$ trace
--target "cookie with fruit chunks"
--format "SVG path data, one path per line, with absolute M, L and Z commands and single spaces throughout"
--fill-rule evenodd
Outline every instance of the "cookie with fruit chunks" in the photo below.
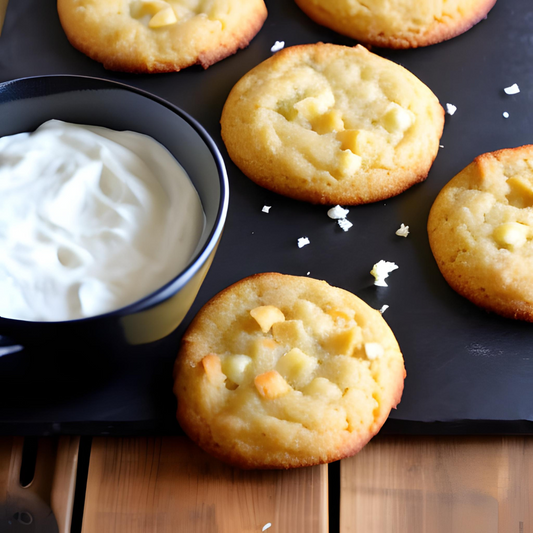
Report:
M 189 0 L 58 0 L 57 5 L 60 21 L 70 43 L 76 48 L 91 58 L 102 63 L 106 69 L 136 73 L 157 73 L 178 71 L 189 66 L 198 64 L 205 68 L 246 47 L 262 26 L 267 15 L 266 7 L 263 0 L 213 0 L 206 2 Z
M 391 411 L 400 401 L 405 374 L 403 358 L 394 335 L 380 314 L 351 293 L 314 279 L 271 273 L 263 273 L 242 280 L 221 292 L 202 308 L 184 335 L 175 367 L 175 392 L 178 402 L 177 418 L 185 432 L 203 449 L 220 459 L 238 467 L 265 469 L 298 467 L 330 462 L 355 454 L 379 431 Z
M 413 48 L 435 44 L 452 38 L 465 32 L 485 18 L 497 0 L 449 0 L 445 1 L 421 0 L 296 0 L 297 5 L 311 18 L 316 22 L 368 45 L 398 49 Z
M 431 209 L 428 221 L 429 242 L 440 271 L 453 289 L 480 307 L 507 317 L 533 322 L 533 144 L 516 148 L 482 154 L 450 181 L 440 192 Z
M 318 43 L 285 48 L 247 73 L 233 88 L 225 104 L 221 118 L 222 136 L 232 161 L 254 182 L 277 193 L 313 203 L 351 205 L 373 202 L 394 196 L 426 178 L 437 153 L 444 122 L 444 111 L 433 92 L 406 69 L 359 46 L 352 47 Z

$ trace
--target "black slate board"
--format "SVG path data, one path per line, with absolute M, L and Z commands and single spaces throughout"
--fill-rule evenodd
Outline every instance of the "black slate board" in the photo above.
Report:
M 209 275 L 185 323 L 214 294 L 231 283 L 256 272 L 271 271 L 315 277 L 354 292 L 373 307 L 390 306 L 384 316 L 396 334 L 405 357 L 408 376 L 402 401 L 383 429 L 395 433 L 533 433 L 533 326 L 487 314 L 453 292 L 441 277 L 430 252 L 425 226 L 430 206 L 441 187 L 477 155 L 497 149 L 533 143 L 533 3 L 529 0 L 500 0 L 485 20 L 461 37 L 428 48 L 405 51 L 373 50 L 411 70 L 434 91 L 442 102 L 457 105 L 456 115 L 447 116 L 441 149 L 427 181 L 388 201 L 350 209 L 349 220 L 355 225 L 345 234 L 326 215 L 327 208 L 290 200 L 261 189 L 246 179 L 227 157 L 219 132 L 220 111 L 232 86 L 248 70 L 271 55 L 270 48 L 279 39 L 290 45 L 320 41 L 353 45 L 353 41 L 312 23 L 291 0 L 267 0 L 269 15 L 264 27 L 248 48 L 204 71 L 197 66 L 172 75 L 134 76 L 109 72 L 71 47 L 60 26 L 54 0 L 10 0 L 0 44 L 0 81 L 33 75 L 54 74 L 80 74 L 113 79 L 148 90 L 183 108 L 200 122 L 214 138 L 226 159 L 231 186 L 230 209 L 223 239 Z M 99 354 L 83 355 L 82 349 L 59 355 L 45 345 L 39 357 L 16 354 L 0 358 L 0 434 L 39 434 L 62 433 L 95 434 L 178 433 L 171 377 L 173 362 L 183 327 L 161 342 L 104 357 Z M 389 288 L 374 288 L 369 271 L 380 258 L 398 263 L 399 269 L 391 274 Z M 402 221 L 412 229 L 407 240 L 394 235 Z M 517 82 L 521 93 L 509 97 L 502 89 Z M 307 236 L 312 244 L 299 250 L 296 243 L 300 236 Z M 269 215 L 261 212 L 262 205 L 272 205 Z

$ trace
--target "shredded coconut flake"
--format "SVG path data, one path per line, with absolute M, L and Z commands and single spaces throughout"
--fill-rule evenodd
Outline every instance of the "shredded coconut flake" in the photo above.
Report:
M 340 219 L 337 221 L 342 230 L 346 232 L 353 226 L 353 224 L 345 218 L 341 219 Z
M 342 208 L 340 205 L 338 205 L 334 207 L 329 209 L 327 213 L 328 217 L 332 219 L 337 220 L 346 218 L 346 217 L 350 210 Z
M 270 528 L 273 525 L 270 523 L 268 523 L 263 526 L 262 531 L 263 532 Z
M 457 107 L 454 105 L 450 103 L 446 103 L 446 110 L 449 115 L 454 115 L 457 110 Z
M 439 145 L 440 148 L 444 148 L 444 145 Z
M 379 311 L 382 315 L 389 307 L 389 305 L 385 305 L 387 304 L 383 305 L 380 309 Z
M 510 116 L 508 112 L 504 111 L 506 112 L 502 112 L 504 113 L 502 114 L 505 119 L 509 118 L 509 116 Z
M 273 53 L 277 52 L 281 50 L 285 47 L 285 42 L 283 41 L 276 41 L 272 47 L 271 48 L 271 52 Z
M 519 87 L 515 82 L 514 84 L 508 87 L 504 88 L 504 92 L 508 95 L 512 95 L 520 93 L 520 91 Z
M 397 236 L 406 237 L 409 235 L 409 226 L 405 226 L 402 222 L 400 227 L 395 233 Z
M 394 262 L 390 262 L 382 260 L 381 259 L 378 263 L 374 264 L 373 268 L 370 273 L 375 277 L 374 285 L 384 287 L 388 286 L 385 280 L 389 275 L 389 273 L 399 268 Z
M 311 272 L 309 270 L 307 273 L 307 276 L 309 276 Z
M 306 237 L 300 237 L 298 240 L 298 247 L 301 248 L 309 244 L 310 244 L 310 240 Z
M 266 213 L 270 213 L 269 212 L 272 206 L 270 206 L 264 205 L 262 208 L 262 212 Z

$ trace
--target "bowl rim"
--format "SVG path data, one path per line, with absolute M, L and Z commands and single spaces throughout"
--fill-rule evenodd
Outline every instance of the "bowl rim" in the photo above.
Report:
M 228 211 L 229 203 L 229 182 L 223 157 L 216 143 L 206 130 L 198 121 L 185 111 L 165 99 L 150 92 L 125 83 L 95 76 L 62 74 L 29 76 L 0 82 L 0 99 L 5 90 L 11 86 L 30 81 L 36 82 L 48 79 L 58 79 L 94 82 L 106 84 L 111 88 L 129 91 L 149 99 L 168 109 L 177 115 L 192 127 L 207 147 L 210 152 L 216 166 L 220 189 L 220 200 L 213 227 L 208 236 L 205 243 L 190 259 L 188 265 L 169 281 L 147 295 L 127 305 L 108 312 L 92 316 L 59 321 L 38 321 L 0 317 L 0 322 L 12 324 L 28 323 L 43 326 L 50 324 L 71 324 L 112 317 L 120 317 L 147 310 L 171 297 L 165 293 L 172 288 L 172 294 L 178 292 L 195 276 L 217 247 L 222 234 Z M 81 88 L 70 88 L 62 92 L 72 92 L 91 89 L 90 87 L 85 89 Z M 27 99 L 18 92 L 16 100 L 22 100 Z M 99 90 L 98 87 L 91 90 Z

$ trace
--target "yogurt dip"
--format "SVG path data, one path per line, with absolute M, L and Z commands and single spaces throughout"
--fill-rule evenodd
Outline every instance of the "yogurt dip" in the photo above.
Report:
M 51 119 L 32 133 L 24 133 L 0 138 L 0 317 L 29 321 L 62 321 L 98 315 L 123 307 L 148 295 L 175 277 L 191 260 L 203 230 L 205 218 L 198 194 L 184 170 L 166 148 L 148 136 L 128 131 L 121 132 L 99 127 L 75 125 Z

